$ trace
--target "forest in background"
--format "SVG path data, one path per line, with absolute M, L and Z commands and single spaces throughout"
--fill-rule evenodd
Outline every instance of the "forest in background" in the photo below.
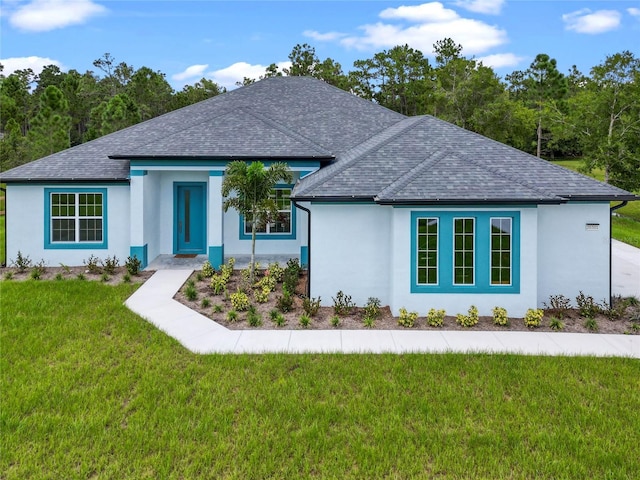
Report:
M 434 45 L 435 59 L 432 63 L 423 53 L 406 45 L 379 52 L 369 58 L 355 61 L 351 70 L 346 71 L 331 58 L 320 60 L 310 44 L 296 45 L 288 56 L 292 66 L 282 70 L 272 63 L 259 79 L 246 78 L 238 85 L 246 85 L 263 78 L 285 75 L 315 77 L 344 90 L 409 116 L 429 114 L 545 159 L 580 158 L 585 172 L 598 168 L 604 171 L 605 181 L 631 191 L 640 191 L 640 60 L 630 51 L 612 53 L 587 73 L 579 72 L 575 66 L 565 73 L 558 71 L 556 61 L 547 54 L 538 54 L 527 70 L 517 70 L 501 79 L 492 68 L 464 55 L 462 46 L 447 37 Z M 56 65 L 46 66 L 38 76 L 30 68 L 4 75 L 0 64 L 0 172 L 222 93 L 226 89 L 205 78 L 176 92 L 170 85 L 164 73 L 143 66 L 137 69 L 106 54 L 91 63 L 96 70 L 62 72 Z

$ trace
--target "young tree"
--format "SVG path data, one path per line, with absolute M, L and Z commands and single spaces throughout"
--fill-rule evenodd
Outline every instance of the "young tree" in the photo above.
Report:
M 271 196 L 271 192 L 278 182 L 291 183 L 293 178 L 292 174 L 287 164 L 279 162 L 273 163 L 267 169 L 262 162 L 247 163 L 242 161 L 233 161 L 227 166 L 222 184 L 222 194 L 224 198 L 223 208 L 225 212 L 231 207 L 244 216 L 246 222 L 250 222 L 252 229 L 252 246 L 250 266 L 252 284 L 255 278 L 255 247 L 257 228 L 274 220 L 278 214 L 278 208 Z M 235 192 L 235 196 L 230 195 Z
M 40 98 L 40 107 L 38 113 L 31 122 L 28 138 L 30 142 L 31 154 L 31 158 L 35 159 L 58 152 L 67 148 L 70 146 L 70 138 L 71 118 L 69 114 L 69 104 L 61 90 L 53 85 L 49 85 Z

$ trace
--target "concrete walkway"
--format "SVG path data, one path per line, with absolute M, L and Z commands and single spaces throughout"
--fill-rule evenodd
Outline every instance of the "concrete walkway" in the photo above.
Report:
M 273 352 L 306 353 L 338 352 L 349 353 L 411 353 L 476 352 L 559 355 L 619 356 L 640 358 L 640 336 L 535 332 L 443 331 L 389 330 L 230 330 L 181 304 L 172 298 L 192 273 L 192 269 L 180 270 L 159 270 L 124 303 L 132 310 L 178 341 L 193 353 L 262 353 Z
M 640 299 L 640 249 L 616 240 L 612 240 L 612 293 L 624 297 L 634 296 Z

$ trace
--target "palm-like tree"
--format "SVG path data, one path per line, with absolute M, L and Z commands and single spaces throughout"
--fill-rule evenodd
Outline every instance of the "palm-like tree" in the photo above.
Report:
M 255 275 L 255 245 L 257 228 L 272 221 L 278 215 L 278 208 L 275 202 L 271 197 L 271 191 L 279 182 L 292 183 L 293 176 L 287 164 L 280 162 L 273 163 L 267 169 L 262 162 L 247 163 L 242 161 L 233 161 L 227 166 L 222 184 L 222 194 L 225 199 L 223 203 L 223 208 L 225 212 L 230 208 L 237 210 L 252 226 L 252 248 L 250 265 L 251 273 L 251 282 L 253 283 Z M 235 192 L 236 196 L 229 196 Z

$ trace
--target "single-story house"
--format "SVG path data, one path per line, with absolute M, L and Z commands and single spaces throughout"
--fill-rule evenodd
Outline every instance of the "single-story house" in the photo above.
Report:
M 423 312 L 432 307 L 463 314 L 473 304 L 486 316 L 494 306 L 506 307 L 510 315 L 521 315 L 559 293 L 573 299 L 581 291 L 599 301 L 610 297 L 610 201 L 638 200 L 633 194 L 573 172 L 431 116 L 406 117 L 310 77 L 280 77 L 266 79 L 1 173 L 1 181 L 6 183 L 7 259 L 14 259 L 19 252 L 52 265 L 80 265 L 91 255 L 102 258 L 137 256 L 144 266 L 160 254 L 206 254 L 215 267 L 227 257 L 251 252 L 250 228 L 236 211 L 223 212 L 221 186 L 226 165 L 234 160 L 288 163 L 295 176 L 294 184 L 278 185 L 274 193 L 282 214 L 277 222 L 266 226 L 258 235 L 257 254 L 291 255 L 310 265 L 310 296 L 321 296 L 326 306 L 340 289 L 359 305 L 376 296 L 395 313 L 402 307 Z

